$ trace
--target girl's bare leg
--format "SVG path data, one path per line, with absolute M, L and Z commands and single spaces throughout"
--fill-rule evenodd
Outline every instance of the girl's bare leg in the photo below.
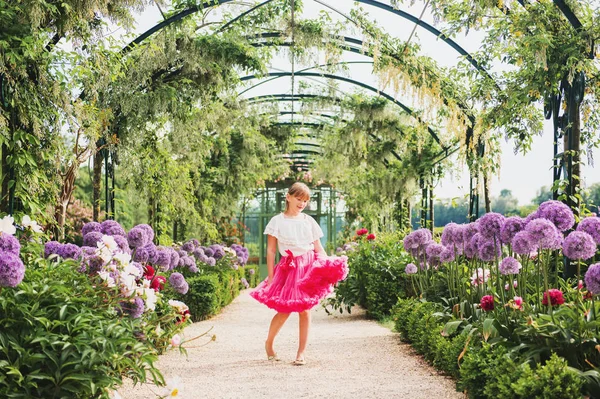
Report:
M 309 310 L 307 310 L 299 313 L 299 345 L 297 354 L 296 359 L 299 360 L 304 359 L 304 354 L 307 344 L 309 333 L 311 321 L 311 315 Z
M 282 313 L 278 312 L 273 318 L 271 322 L 267 339 L 265 343 L 265 349 L 268 356 L 272 356 L 276 353 L 273 348 L 274 339 L 281 329 L 284 324 L 287 320 L 290 314 L 288 313 Z

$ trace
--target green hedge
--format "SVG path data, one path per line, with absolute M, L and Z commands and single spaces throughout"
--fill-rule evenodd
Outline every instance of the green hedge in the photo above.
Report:
M 396 329 L 401 335 L 402 339 L 412 344 L 416 350 L 440 370 L 458 379 L 456 388 L 467 393 L 469 398 L 480 399 L 538 399 L 551 398 L 556 399 L 581 398 L 584 380 L 578 373 L 569 368 L 566 361 L 555 354 L 544 364 L 538 364 L 533 370 L 528 364 L 522 365 L 518 364 L 508 356 L 506 349 L 500 345 L 493 346 L 484 342 L 480 344 L 471 339 L 471 330 L 465 328 L 460 334 L 449 337 L 442 336 L 444 322 L 435 314 L 441 310 L 441 305 L 429 302 L 423 302 L 413 299 L 400 299 L 392 312 Z
M 257 267 L 248 265 L 244 268 L 233 269 L 227 265 L 218 265 L 214 267 L 203 267 L 199 273 L 185 277 L 189 285 L 189 290 L 185 295 L 177 294 L 178 299 L 184 302 L 189 308 L 192 321 L 196 322 L 207 319 L 215 315 L 224 307 L 231 303 L 239 294 L 241 289 L 244 288 L 241 282 L 241 278 L 246 278 L 251 287 L 256 287 L 258 280 L 256 269 L 253 276 L 248 270 Z

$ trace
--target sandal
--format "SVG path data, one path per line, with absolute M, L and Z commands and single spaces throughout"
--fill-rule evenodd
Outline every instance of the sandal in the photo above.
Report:
M 267 355 L 267 360 L 270 361 L 278 361 L 282 360 L 278 357 L 277 353 L 272 354 L 274 355 Z
M 302 359 L 298 359 L 294 360 L 292 364 L 297 366 L 301 366 L 306 364 L 306 361 L 303 357 Z

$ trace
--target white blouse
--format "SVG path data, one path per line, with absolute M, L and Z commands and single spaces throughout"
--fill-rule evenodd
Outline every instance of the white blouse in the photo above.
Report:
M 320 227 L 312 217 L 302 213 L 295 217 L 288 217 L 281 213 L 271 219 L 265 228 L 264 234 L 273 236 L 277 238 L 279 251 L 282 256 L 286 256 L 286 250 L 291 250 L 294 256 L 299 256 L 307 252 L 314 250 L 314 241 L 320 239 L 324 235 Z

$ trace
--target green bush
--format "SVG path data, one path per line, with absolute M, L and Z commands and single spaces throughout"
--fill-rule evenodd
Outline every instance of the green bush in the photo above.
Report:
M 535 371 L 526 365 L 521 376 L 516 383 L 511 385 L 514 389 L 515 397 L 531 399 L 542 399 L 546 398 L 559 399 L 573 399 L 582 397 L 581 393 L 584 381 L 576 372 L 568 368 L 567 361 L 554 353 L 544 366 L 538 365 Z
M 178 299 L 184 302 L 189 308 L 191 319 L 194 322 L 206 319 L 218 313 L 221 308 L 221 283 L 217 274 L 205 274 L 187 278 L 189 289 L 186 295 L 178 294 Z
M 153 364 L 157 357 L 154 349 L 134 337 L 140 330 L 140 320 L 117 316 L 112 292 L 92 285 L 88 276 L 76 271 L 74 262 L 52 263 L 38 259 L 37 266 L 29 265 L 23 282 L 16 288 L 2 288 L 0 294 L 0 398 L 108 398 L 107 390 L 121 385 L 123 377 L 131 378 L 135 382 L 146 381 L 148 373 L 159 383 L 163 378 Z

